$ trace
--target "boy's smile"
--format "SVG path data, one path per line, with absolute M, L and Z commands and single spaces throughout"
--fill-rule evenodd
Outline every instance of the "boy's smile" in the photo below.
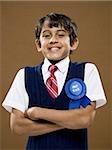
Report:
M 48 50 L 52 52 L 56 52 L 60 50 L 61 48 L 62 47 L 58 45 L 60 44 L 52 44 L 48 45 Z
M 37 44 L 37 49 L 43 53 L 44 57 L 45 57 L 50 60 L 54 60 L 55 61 L 60 60 L 68 56 L 69 56 L 70 52 L 73 48 L 74 47 L 70 45 L 70 41 L 69 34 L 64 28 L 60 26 L 58 27 L 54 27 L 50 28 L 48 24 L 50 23 L 47 21 L 45 21 L 45 22 L 42 29 L 40 36 L 40 48 Z

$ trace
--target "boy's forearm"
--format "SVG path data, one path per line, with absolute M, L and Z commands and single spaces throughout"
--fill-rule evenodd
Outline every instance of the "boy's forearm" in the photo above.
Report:
M 64 128 L 60 126 L 55 124 L 45 123 L 40 123 L 36 122 L 24 117 L 24 116 L 20 111 L 18 114 L 18 110 L 13 110 L 13 113 L 11 115 L 11 119 L 10 123 L 11 129 L 12 131 L 19 135 L 24 135 L 22 134 L 30 136 L 36 136 L 48 133 L 62 129 Z
M 94 118 L 95 114 L 95 105 L 93 102 L 93 104 L 86 107 L 86 108 L 70 110 L 61 110 L 49 109 L 37 107 L 31 108 L 28 110 L 28 113 L 29 117 L 30 117 L 35 120 L 39 118 L 42 119 L 50 121 L 64 127 L 65 128 L 76 129 L 85 128 L 89 126 L 92 122 Z

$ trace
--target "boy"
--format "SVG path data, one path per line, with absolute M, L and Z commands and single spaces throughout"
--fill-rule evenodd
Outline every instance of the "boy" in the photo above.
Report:
M 72 63 L 69 57 L 72 52 L 78 47 L 79 41 L 77 35 L 77 28 L 76 24 L 72 22 L 70 18 L 62 14 L 55 13 L 51 13 L 40 19 L 35 30 L 36 36 L 36 40 L 35 42 L 38 52 L 42 52 L 44 59 L 43 63 L 35 67 L 26 67 L 22 69 L 18 72 L 14 81 L 3 103 L 4 108 L 11 113 L 10 120 L 10 126 L 12 131 L 20 135 L 25 134 L 29 136 L 28 142 L 26 148 L 26 149 L 30 150 L 45 149 L 55 149 L 59 150 L 64 149 L 85 150 L 88 148 L 87 143 L 87 128 L 91 125 L 93 121 L 95 116 L 96 108 L 100 107 L 106 103 L 106 99 L 105 96 L 97 69 L 95 65 L 91 63 Z M 78 90 L 83 89 L 83 82 L 84 80 L 84 85 L 86 92 L 84 96 L 78 99 L 79 93 L 76 92 L 76 101 L 74 101 L 74 87 L 77 85 L 71 85 L 77 82 L 79 86 Z M 88 98 L 88 101 L 86 105 L 82 102 L 84 97 L 84 100 Z M 75 102 L 81 101 L 77 108 Z M 81 83 L 77 81 L 81 81 Z M 71 109 L 72 103 L 73 105 Z

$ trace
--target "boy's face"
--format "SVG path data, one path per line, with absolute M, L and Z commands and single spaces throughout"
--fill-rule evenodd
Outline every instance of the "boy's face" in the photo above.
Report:
M 73 48 L 73 46 L 70 46 L 70 40 L 68 32 L 62 27 L 58 26 L 60 27 L 54 27 L 50 28 L 48 25 L 48 21 L 45 21 L 40 35 L 40 42 L 41 46 L 40 48 L 38 44 L 37 47 L 37 49 L 43 53 L 44 57 L 45 57 L 50 60 L 54 60 L 55 61 L 60 60 L 68 56 L 69 56 L 70 52 Z

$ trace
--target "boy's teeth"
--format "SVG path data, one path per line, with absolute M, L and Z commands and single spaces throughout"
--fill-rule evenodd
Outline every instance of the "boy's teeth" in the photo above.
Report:
M 56 47 L 52 47 L 51 50 L 52 51 L 56 51 L 60 49 Z

